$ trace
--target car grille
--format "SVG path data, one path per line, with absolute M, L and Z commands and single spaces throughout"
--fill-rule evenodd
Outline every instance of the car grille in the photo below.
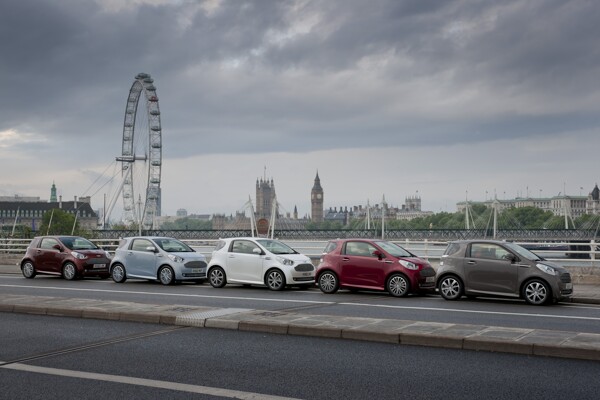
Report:
M 420 272 L 420 277 L 428 277 L 435 276 L 436 274 L 435 270 L 431 267 L 424 267 Z
M 207 266 L 207 263 L 203 261 L 190 261 L 186 263 L 183 265 L 187 268 L 203 268 Z
M 299 264 L 293 269 L 298 272 L 305 272 L 312 271 L 314 270 L 314 266 L 311 264 Z
M 185 277 L 191 277 L 202 278 L 206 278 L 206 273 L 183 273 L 182 275 Z
M 294 277 L 293 280 L 299 282 L 305 282 L 314 281 L 314 277 Z
M 564 283 L 570 283 L 571 281 L 571 277 L 569 273 L 562 273 L 560 276 L 560 281 Z

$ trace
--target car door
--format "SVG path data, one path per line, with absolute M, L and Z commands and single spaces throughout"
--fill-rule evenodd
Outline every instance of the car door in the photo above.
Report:
M 372 254 L 378 249 L 366 242 L 358 241 L 347 241 L 342 251 L 340 264 L 341 274 L 341 282 L 348 285 L 379 288 L 383 287 L 384 275 L 384 270 L 382 266 L 382 260 Z
M 157 276 L 156 272 L 157 262 L 157 254 L 153 251 L 147 250 L 150 248 L 156 248 L 155 244 L 148 239 L 142 238 L 137 238 L 132 240 L 130 247 L 126 252 L 126 268 L 128 276 L 132 276 L 150 279 L 155 279 Z
M 227 275 L 228 281 L 263 283 L 262 268 L 263 270 L 263 256 L 259 253 L 255 253 L 253 249 L 258 249 L 262 252 L 259 246 L 255 243 L 249 240 L 233 240 L 230 246 L 227 256 Z
M 472 243 L 465 259 L 464 269 L 466 278 L 465 286 L 467 290 L 496 293 L 509 294 L 518 292 L 518 268 L 512 261 L 508 255 L 513 253 L 498 244 L 492 243 Z
M 50 237 L 45 237 L 41 239 L 39 247 L 36 251 L 36 263 L 38 264 L 37 268 L 41 271 L 61 273 L 62 265 L 65 255 L 60 249 L 64 248 L 57 239 Z

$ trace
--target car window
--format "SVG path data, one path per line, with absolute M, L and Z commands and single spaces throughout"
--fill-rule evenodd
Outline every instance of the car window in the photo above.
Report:
M 178 240 L 169 238 L 161 238 L 153 240 L 163 250 L 167 252 L 194 252 L 194 250 L 184 243 Z
M 56 239 L 52 238 L 43 238 L 40 244 L 40 248 L 44 249 L 55 250 L 54 247 L 55 245 L 59 245 L 59 243 Z
M 453 255 L 459 252 L 461 247 L 460 244 L 456 243 L 449 243 L 443 255 L 447 256 L 452 255 Z
M 72 250 L 86 250 L 99 249 L 96 245 L 90 241 L 84 238 L 78 237 L 60 237 L 61 242 L 68 248 Z
M 338 244 L 337 242 L 331 241 L 329 242 L 328 242 L 323 252 L 324 253 L 329 253 L 333 251 L 337 248 Z
M 500 260 L 505 259 L 505 257 L 509 252 L 509 251 L 498 245 L 491 243 L 472 243 L 471 246 L 470 258 L 493 259 Z
M 345 253 L 347 255 L 373 257 L 373 252 L 377 250 L 376 248 L 368 243 L 364 242 L 346 242 Z
M 154 247 L 153 243 L 150 241 L 146 239 L 134 239 L 131 246 L 131 250 L 136 251 L 148 251 L 146 250 L 149 246 Z
M 232 243 L 230 251 L 235 253 L 252 254 L 253 254 L 253 250 L 254 248 L 258 248 L 258 246 L 251 242 L 246 240 L 234 240 Z
M 262 240 L 257 240 L 257 242 L 266 248 L 270 252 L 274 254 L 280 255 L 285 254 L 297 254 L 298 252 L 293 249 L 285 244 L 281 242 L 274 240 L 268 240 L 264 239 Z
M 414 256 L 413 254 L 409 252 L 405 249 L 398 245 L 397 244 L 385 241 L 376 241 L 375 243 L 379 246 L 384 250 L 393 256 L 398 257 L 409 257 Z

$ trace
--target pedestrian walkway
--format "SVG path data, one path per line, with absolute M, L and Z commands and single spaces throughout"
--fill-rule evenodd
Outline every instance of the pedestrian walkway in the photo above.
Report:
M 207 328 L 227 329 L 256 332 L 357 340 L 458 349 L 556 357 L 600 361 L 600 334 L 520 328 L 385 319 L 303 314 L 294 312 L 269 311 L 238 308 L 220 308 L 178 305 L 159 305 L 130 302 L 23 295 L 0 295 L 0 312 L 5 312 L 151 323 Z

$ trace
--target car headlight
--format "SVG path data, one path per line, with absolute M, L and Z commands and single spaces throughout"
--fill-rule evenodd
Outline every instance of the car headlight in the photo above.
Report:
M 536 267 L 545 273 L 552 275 L 557 275 L 557 271 L 553 268 L 547 265 L 539 263 L 538 264 L 537 262 Z
M 79 253 L 75 251 L 72 251 L 71 254 L 74 257 L 82 260 L 87 258 L 87 256 L 83 254 Z
M 179 263 L 183 263 L 184 261 L 184 259 L 183 258 L 176 255 L 170 254 L 168 254 L 168 258 L 174 262 Z
M 284 265 L 288 266 L 292 266 L 294 265 L 294 261 L 283 257 L 278 256 L 277 259 L 278 262 Z
M 419 268 L 419 266 L 418 265 L 408 261 L 404 260 L 399 260 L 399 263 L 409 270 L 418 270 Z

